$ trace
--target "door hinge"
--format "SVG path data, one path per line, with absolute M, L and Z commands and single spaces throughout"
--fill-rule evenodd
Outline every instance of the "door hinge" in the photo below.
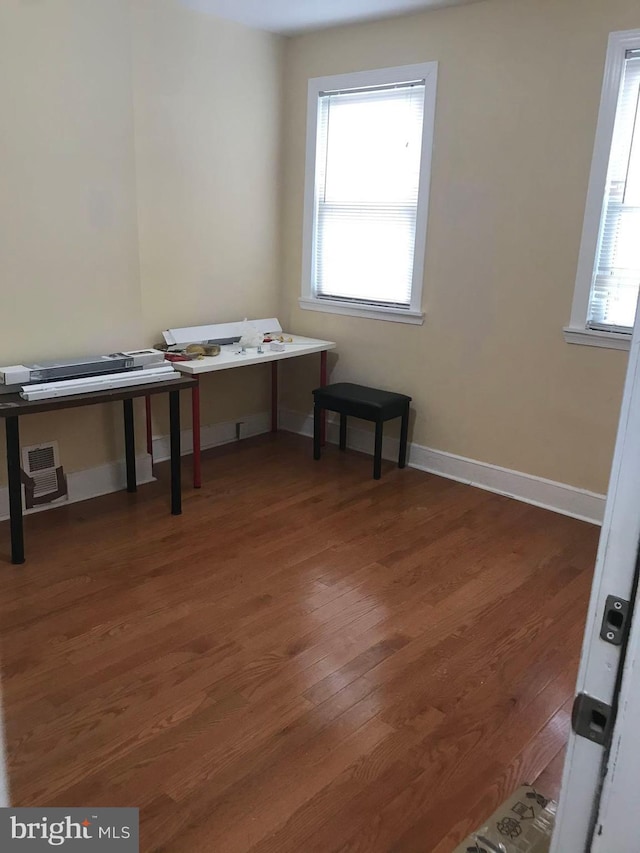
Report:
M 616 645 L 622 645 L 626 635 L 629 613 L 629 602 L 616 596 L 609 595 L 606 600 L 600 634 L 600 638 L 606 642 Z
M 572 711 L 572 728 L 575 733 L 597 744 L 604 745 L 606 741 L 612 722 L 613 715 L 611 706 L 584 693 L 580 693 L 575 698 Z

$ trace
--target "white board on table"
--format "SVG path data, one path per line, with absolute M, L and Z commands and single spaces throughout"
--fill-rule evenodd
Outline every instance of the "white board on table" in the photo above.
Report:
M 280 334 L 282 329 L 277 317 L 268 319 L 246 320 L 237 322 L 170 329 L 163 332 L 163 336 L 168 346 L 185 346 L 189 344 L 210 342 L 215 343 L 232 339 L 238 340 L 250 326 L 265 334 L 272 333 Z

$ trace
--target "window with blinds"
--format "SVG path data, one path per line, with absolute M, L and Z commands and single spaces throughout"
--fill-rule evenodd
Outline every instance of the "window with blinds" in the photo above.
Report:
M 365 309 L 376 316 L 388 313 L 412 315 L 406 322 L 422 322 L 420 301 L 424 255 L 435 92 L 436 62 L 422 65 L 310 80 L 305 211 L 305 260 L 302 307 L 350 313 Z
M 412 285 L 423 124 L 424 80 L 400 85 L 361 91 L 321 93 L 319 100 L 316 188 L 315 290 L 318 297 L 380 304 L 402 308 L 410 306 Z
M 588 328 L 604 331 L 630 332 L 633 327 L 640 283 L 640 50 L 627 50 L 617 108 L 607 176 L 607 181 L 591 288 L 587 320 Z

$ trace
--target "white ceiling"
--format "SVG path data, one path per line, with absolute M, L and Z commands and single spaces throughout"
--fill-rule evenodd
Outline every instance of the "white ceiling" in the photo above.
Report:
M 204 12 L 230 19 L 249 26 L 284 34 L 290 34 L 339 24 L 384 18 L 419 10 L 469 3 L 478 0 L 180 0 L 186 5 Z

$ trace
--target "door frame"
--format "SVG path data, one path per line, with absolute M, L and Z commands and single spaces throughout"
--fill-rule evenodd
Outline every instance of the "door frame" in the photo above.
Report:
M 603 640 L 600 635 L 606 600 L 610 594 L 630 602 L 636 586 L 636 571 L 640 538 L 640 335 L 637 322 L 632 338 L 612 469 L 597 557 L 575 694 L 583 693 L 614 707 L 619 700 L 625 701 L 626 692 L 640 689 L 633 682 L 634 665 L 640 661 L 640 619 L 631 617 L 630 643 L 617 646 Z M 597 838 L 605 815 L 600 815 L 600 795 L 610 784 L 606 777 L 611 744 L 616 738 L 619 744 L 627 715 L 622 713 L 606 744 L 602 746 L 572 732 L 568 744 L 557 818 L 550 853 L 589 851 L 591 836 L 595 829 Z M 627 823 L 638 826 L 634 812 L 627 814 Z M 608 847 L 606 851 L 631 849 L 637 848 Z M 621 692 L 621 682 L 623 675 L 625 687 Z

